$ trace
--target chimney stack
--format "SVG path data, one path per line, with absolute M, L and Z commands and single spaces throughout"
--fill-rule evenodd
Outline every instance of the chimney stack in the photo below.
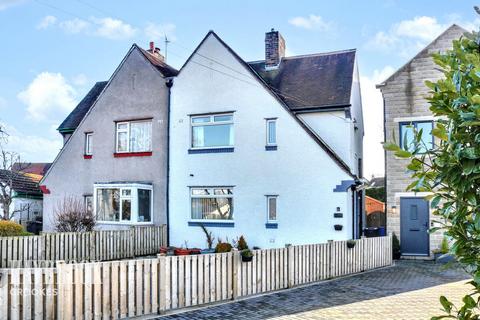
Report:
M 151 41 L 149 45 L 150 49 L 146 51 L 148 52 L 155 57 L 160 60 L 163 61 L 165 60 L 164 56 L 161 54 L 160 49 L 161 48 L 155 47 L 154 41 Z
M 282 57 L 285 57 L 285 41 L 281 34 L 277 31 L 275 31 L 272 27 L 271 31 L 265 34 L 265 67 L 268 71 L 268 69 L 276 69 L 280 65 Z

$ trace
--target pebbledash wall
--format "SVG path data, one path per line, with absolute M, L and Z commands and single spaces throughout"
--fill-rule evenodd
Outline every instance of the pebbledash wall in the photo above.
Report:
M 179 73 L 172 88 L 170 147 L 169 221 L 170 241 L 171 245 L 180 245 L 187 241 L 189 246 L 206 247 L 205 237 L 200 227 L 191 225 L 190 187 L 199 186 L 232 186 L 234 223 L 229 227 L 213 224 L 208 227 L 217 239 L 232 240 L 243 234 L 250 246 L 259 246 L 263 248 L 278 247 L 288 244 L 303 244 L 320 242 L 328 240 L 343 240 L 352 238 L 352 196 L 350 191 L 332 192 L 344 180 L 352 180 L 351 176 L 340 168 L 280 104 L 214 35 L 210 34 Z M 233 112 L 234 130 L 234 152 L 189 154 L 191 143 L 190 114 Z M 277 150 L 267 152 L 265 148 L 266 118 L 277 118 Z M 278 195 L 277 211 L 278 219 L 278 229 L 266 228 L 267 218 L 267 204 L 266 195 Z M 211 63 L 203 55 L 226 66 L 225 72 L 232 74 L 233 69 L 241 81 L 204 67 Z M 343 214 L 343 218 L 333 218 L 338 207 Z M 343 231 L 334 231 L 334 223 L 343 225 Z M 179 92 L 188 92 L 188 94 L 175 94 Z
M 466 30 L 456 25 L 452 25 L 443 33 L 386 81 L 376 86 L 381 90 L 384 100 L 384 119 L 385 141 L 393 141 L 394 133 L 398 143 L 399 135 L 399 123 L 407 121 L 435 120 L 429 109 L 429 105 L 426 99 L 430 90 L 423 84 L 427 80 L 434 81 L 439 79 L 443 76 L 438 70 L 431 57 L 432 53 L 443 52 L 452 47 L 452 41 L 461 37 Z M 427 194 L 406 192 L 406 188 L 412 181 L 406 169 L 408 161 L 394 156 L 392 152 L 386 152 L 385 160 L 386 164 L 386 198 L 387 228 L 388 232 L 393 232 L 400 238 L 400 197 L 423 197 Z M 440 231 L 430 235 L 430 252 L 440 247 L 443 236 Z M 434 220 L 434 216 L 430 214 L 430 221 Z
M 44 231 L 51 231 L 53 227 L 55 206 L 66 196 L 74 196 L 81 199 L 84 195 L 93 195 L 94 182 L 136 182 L 151 183 L 153 187 L 153 205 L 152 222 L 156 225 L 166 224 L 166 187 L 167 165 L 167 142 L 168 120 L 167 113 L 168 89 L 165 84 L 166 80 L 160 73 L 142 54 L 137 47 L 133 46 L 97 101 L 65 145 L 42 182 L 51 193 L 44 195 Z M 152 156 L 114 158 L 115 146 L 115 121 L 152 118 Z M 93 154 L 91 159 L 84 159 L 85 132 L 93 132 Z M 118 223 L 102 224 L 97 227 L 101 229 L 119 229 L 128 227 L 128 225 Z

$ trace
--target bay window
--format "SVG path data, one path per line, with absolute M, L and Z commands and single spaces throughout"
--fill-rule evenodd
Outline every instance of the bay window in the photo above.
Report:
M 191 144 L 191 148 L 210 148 L 229 147 L 233 147 L 234 140 L 233 123 L 233 114 L 211 114 L 213 115 L 191 116 L 191 133 L 192 137 Z
M 151 185 L 145 184 L 96 184 L 94 187 L 94 202 L 95 214 L 97 221 L 101 222 L 126 223 L 150 223 L 152 220 L 152 206 L 153 208 L 152 195 L 153 189 Z
M 205 187 L 191 188 L 191 220 L 233 220 L 233 189 L 228 187 L 217 187 L 213 188 Z
M 119 153 L 149 152 L 152 151 L 152 120 L 143 120 L 141 121 L 117 122 L 116 125 L 116 152 Z

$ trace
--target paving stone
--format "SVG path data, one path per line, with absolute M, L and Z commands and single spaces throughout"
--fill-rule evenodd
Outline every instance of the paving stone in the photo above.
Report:
M 458 303 L 470 288 L 465 284 L 469 276 L 457 266 L 453 266 L 446 269 L 445 265 L 427 261 L 400 261 L 393 267 L 326 282 L 239 301 L 181 313 L 163 316 L 158 318 L 162 320 L 175 319 L 276 319 L 367 319 L 371 320 L 380 319 L 428 319 L 432 316 L 441 314 L 439 300 L 439 295 L 445 295 Z

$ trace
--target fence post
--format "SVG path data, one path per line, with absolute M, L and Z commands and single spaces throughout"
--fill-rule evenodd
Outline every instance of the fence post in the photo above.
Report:
M 137 243 L 135 237 L 135 228 L 133 225 L 130 229 L 130 243 L 131 245 L 130 250 L 131 250 L 130 255 L 133 259 L 135 257 L 136 253 Z
M 232 285 L 232 300 L 234 300 L 238 298 L 239 275 L 238 270 L 239 272 L 240 262 L 240 257 L 239 252 L 235 251 L 233 251 L 233 261 L 232 265 L 233 269 L 232 276 L 233 274 Z
M 0 319 L 7 319 L 8 311 L 9 304 L 8 303 L 9 290 L 8 279 L 8 270 L 6 269 L 0 269 Z
M 57 285 L 57 315 L 56 319 L 64 319 L 64 310 L 65 304 L 63 300 L 64 300 L 64 291 L 65 287 L 64 282 L 64 278 L 63 280 L 64 275 L 65 261 L 61 260 L 60 260 L 56 262 L 57 279 L 56 277 Z
M 294 266 L 294 247 L 291 245 L 290 244 L 287 248 L 287 261 L 288 267 L 287 265 L 288 271 L 288 275 L 287 282 L 288 288 L 292 288 L 295 284 L 294 277 L 295 279 L 294 271 L 295 273 Z
M 39 238 L 38 239 L 40 243 L 38 245 L 40 249 L 40 259 L 37 260 L 41 260 L 45 261 L 46 259 L 45 237 L 43 233 L 44 232 L 40 232 Z
M 362 245 L 362 257 L 363 261 L 362 266 L 362 272 L 363 272 L 367 269 L 366 267 L 368 260 L 367 245 L 368 247 L 367 238 L 364 236 L 361 237 Z
M 334 244 L 333 240 L 328 240 L 328 261 L 327 259 L 328 267 L 328 274 L 327 278 L 331 278 L 334 276 L 334 272 L 333 267 L 334 269 L 333 262 L 334 261 L 333 254 L 334 256 L 333 248 L 333 244 Z
M 90 231 L 89 234 L 89 238 L 88 259 L 89 261 L 93 261 L 96 259 L 95 252 L 95 233 L 94 231 Z
M 165 273 L 166 265 L 166 257 L 165 255 L 157 254 L 157 257 L 159 261 L 159 287 L 160 285 L 159 292 L 159 313 L 164 313 L 166 310 L 166 285 L 169 280 L 170 274 Z

